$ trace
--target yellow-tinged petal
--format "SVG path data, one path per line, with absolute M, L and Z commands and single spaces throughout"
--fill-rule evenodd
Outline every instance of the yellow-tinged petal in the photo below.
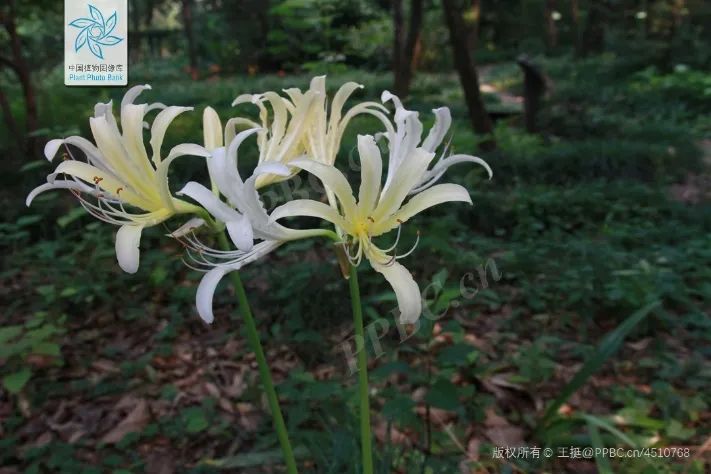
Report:
M 155 185 L 160 194 L 161 201 L 166 208 L 174 211 L 173 198 L 169 186 L 168 174 L 170 165 L 176 158 L 187 155 L 198 156 L 205 158 L 210 157 L 210 152 L 205 148 L 196 144 L 179 144 L 173 148 L 166 159 L 161 162 L 156 172 L 156 181 Z
M 71 160 L 62 162 L 55 170 L 54 175 L 62 173 L 70 175 L 80 179 L 88 183 L 96 185 L 102 190 L 112 197 L 140 208 L 147 211 L 157 210 L 155 203 L 148 200 L 133 190 L 128 183 L 125 183 L 105 172 L 93 166 L 86 163 Z
M 143 138 L 143 120 L 146 113 L 146 104 L 137 105 L 128 104 L 122 107 L 121 116 L 121 125 L 123 133 L 124 144 L 128 157 L 145 175 L 149 176 L 154 173 L 154 169 L 149 160 L 146 151 Z
M 270 215 L 271 220 L 275 221 L 282 218 L 295 216 L 316 217 L 330 222 L 338 227 L 346 229 L 350 227 L 337 211 L 332 207 L 322 202 L 306 199 L 297 199 L 286 203 L 274 209 Z
M 356 218 L 356 203 L 351 186 L 346 178 L 339 170 L 332 166 L 305 159 L 298 159 L 291 162 L 290 165 L 303 169 L 313 174 L 322 181 L 325 186 L 334 192 L 342 207 L 343 213 L 347 220 Z
M 333 98 L 330 110 L 330 114 L 329 121 L 332 126 L 336 126 L 340 121 L 342 114 L 342 109 L 348 99 L 355 91 L 364 87 L 363 85 L 353 82 L 347 82 L 341 86 Z
M 361 212 L 361 218 L 366 218 L 372 213 L 376 206 L 381 185 L 382 173 L 382 160 L 379 149 L 373 137 L 369 135 L 359 135 L 357 145 L 361 163 L 361 180 L 359 192 L 358 206 Z
M 121 108 L 129 104 L 133 104 L 136 99 L 143 91 L 152 89 L 150 85 L 146 84 L 144 85 L 139 85 L 131 87 L 125 94 L 122 100 L 121 104 Z
M 90 118 L 90 123 L 91 129 L 100 152 L 107 160 L 111 167 L 115 172 L 116 176 L 132 187 L 135 192 L 141 194 L 150 200 L 157 200 L 158 196 L 157 191 L 153 186 L 152 178 L 152 174 L 147 176 L 136 165 L 128 156 L 120 135 L 108 121 L 105 116 L 96 117 Z
M 440 184 L 432 187 L 412 197 L 409 201 L 390 217 L 383 221 L 378 221 L 371 229 L 373 236 L 380 235 L 393 229 L 410 218 L 428 208 L 446 202 L 465 202 L 472 204 L 469 192 L 462 186 L 455 184 Z
M 203 131 L 205 148 L 210 151 L 223 146 L 223 133 L 221 121 L 216 111 L 211 107 L 205 107 L 203 114 Z
M 170 106 L 160 112 L 154 120 L 151 129 L 151 138 L 150 142 L 152 149 L 152 157 L 153 163 L 157 166 L 161 160 L 161 149 L 167 129 L 173 120 L 179 115 L 184 112 L 193 110 L 193 107 L 188 107 Z
M 416 148 L 407 158 L 407 162 L 403 163 L 394 174 L 389 186 L 387 185 L 373 214 L 373 218 L 377 221 L 388 217 L 400 208 L 404 200 L 412 188 L 420 182 L 427 168 L 434 157 L 434 153 L 430 153 L 420 148 Z

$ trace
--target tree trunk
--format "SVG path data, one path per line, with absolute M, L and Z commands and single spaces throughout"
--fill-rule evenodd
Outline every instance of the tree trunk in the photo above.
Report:
M 400 75 L 401 83 L 395 85 L 396 93 L 402 97 L 406 97 L 409 93 L 411 84 L 416 68 L 417 59 L 421 40 L 421 31 L 423 12 L 423 0 L 411 0 L 410 7 L 410 15 L 407 36 L 405 42 L 402 60 L 400 64 L 403 68 L 402 74 Z
M 189 64 L 189 72 L 192 79 L 197 81 L 198 77 L 198 64 L 197 51 L 194 34 L 193 25 L 193 0 L 182 0 L 182 15 L 185 38 L 187 43 Z
M 423 0 L 412 0 L 410 6 L 410 14 L 407 34 L 405 34 L 402 4 L 402 0 L 393 0 L 393 7 L 394 38 L 393 51 L 394 92 L 403 99 L 409 94 L 411 84 L 416 68 L 421 43 L 421 29 L 423 13 Z
M 478 46 L 481 5 L 480 0 L 471 0 L 471 4 L 469 8 L 470 12 L 468 16 L 468 20 L 466 25 L 468 33 L 467 34 L 467 43 L 469 51 L 472 52 L 476 51 Z
M 0 109 L 3 114 L 4 120 L 11 137 L 22 137 L 20 129 L 12 113 L 11 107 L 6 94 L 0 86 Z M 18 157 L 21 154 L 20 151 L 23 147 L 21 142 L 13 141 L 12 142 L 12 149 L 17 152 Z
M 394 90 L 400 95 L 399 87 L 402 82 L 403 66 L 403 55 L 405 39 L 403 12 L 403 0 L 392 0 L 393 30 L 393 44 L 392 63 L 394 82 Z
M 555 49 L 557 47 L 558 39 L 558 33 L 557 28 L 556 21 L 553 15 L 556 10 L 556 0 L 546 0 L 545 4 L 546 26 L 547 45 L 549 50 Z
M 598 0 L 591 3 L 589 9 L 585 28 L 582 34 L 582 55 L 585 56 L 594 53 L 599 53 L 603 51 L 604 47 L 604 40 L 605 33 L 604 28 L 605 16 L 605 9 L 604 0 Z
M 572 23 L 572 31 L 574 42 L 575 53 L 580 55 L 581 51 L 581 38 L 580 17 L 579 0 L 571 0 L 570 4 Z
M 30 136 L 30 134 L 38 129 L 38 115 L 36 95 L 32 82 L 30 68 L 23 55 L 21 41 L 16 28 L 16 23 L 15 0 L 10 0 L 7 5 L 8 9 L 6 13 L 2 15 L 2 22 L 9 36 L 12 55 L 11 63 L 20 83 L 23 93 L 23 97 L 25 104 L 26 115 L 25 126 L 27 135 L 25 145 L 29 156 L 33 156 L 39 152 L 39 141 L 37 137 Z
M 444 16 L 450 35 L 450 40 L 454 63 L 459 75 L 460 81 L 463 89 L 471 123 L 474 131 L 487 137 L 481 144 L 481 148 L 485 150 L 495 149 L 496 145 L 492 136 L 493 128 L 491 120 L 486 110 L 480 93 L 478 76 L 475 64 L 467 48 L 467 36 L 458 2 L 454 0 L 443 0 Z

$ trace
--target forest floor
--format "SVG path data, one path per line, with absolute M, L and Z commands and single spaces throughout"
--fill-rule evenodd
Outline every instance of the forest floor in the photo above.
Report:
M 695 77 L 613 69 L 625 66 L 600 60 L 578 65 L 545 64 L 557 86 L 547 100 L 540 136 L 523 133 L 517 116 L 497 122 L 498 151 L 485 157 L 495 169 L 495 179 L 487 182 L 480 170 L 462 169 L 448 176 L 471 189 L 475 206 L 430 211 L 416 221 L 423 234 L 415 256 L 402 261 L 414 274 L 434 314 L 445 314 L 434 323 L 423 317 L 419 331 L 404 342 L 389 318 L 395 299 L 381 277 L 364 266 L 361 271 L 366 318 L 390 329 L 380 340 L 382 352 L 371 346 L 372 409 L 379 472 L 618 472 L 703 473 L 711 463 L 711 353 L 711 204 L 708 178 L 709 126 L 692 105 L 705 99 Z M 0 474 L 53 472 L 66 473 L 280 472 L 276 438 L 230 290 L 222 286 L 215 297 L 216 323 L 205 326 L 193 311 L 197 275 L 182 265 L 183 247 L 161 238 L 166 229 L 147 230 L 139 273 L 125 276 L 115 264 L 112 229 L 76 211 L 71 196 L 42 198 L 28 211 L 21 204 L 27 189 L 44 179 L 49 167 L 38 159 L 1 196 L 6 212 L 0 230 L 2 249 L 0 355 L 5 390 L 0 393 Z M 354 381 L 341 346 L 352 335 L 347 291 L 331 249 L 312 242 L 289 245 L 243 272 L 303 472 L 351 472 L 359 456 Z M 163 103 L 228 104 L 236 93 L 305 84 L 308 78 L 238 77 L 197 83 L 148 67 L 143 77 Z M 420 75 L 410 100 L 431 125 L 430 108 L 451 103 L 455 121 L 452 149 L 469 150 L 475 147 L 454 75 Z M 520 110 L 520 77 L 515 64 L 504 64 L 481 71 L 488 102 Z M 575 448 L 674 448 L 674 456 L 630 458 L 569 457 Z M 357 77 L 373 97 L 389 86 L 389 76 L 358 71 L 328 79 L 335 84 Z M 74 90 L 52 99 L 77 109 L 77 128 L 96 99 Z M 552 447 L 552 458 L 496 457 L 496 447 Z M 174 137 L 199 139 L 199 113 L 176 122 Z M 597 73 L 605 86 L 582 90 L 570 69 L 586 77 Z M 402 239 L 415 240 L 415 226 L 407 227 Z M 668 112 L 683 102 L 687 115 Z M 353 136 L 342 147 L 352 149 Z

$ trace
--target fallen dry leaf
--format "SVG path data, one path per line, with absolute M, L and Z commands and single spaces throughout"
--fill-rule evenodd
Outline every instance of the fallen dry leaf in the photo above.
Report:
M 119 442 L 128 433 L 141 431 L 148 423 L 150 419 L 150 415 L 147 401 L 143 399 L 136 400 L 135 406 L 121 422 L 102 437 L 100 443 L 110 444 Z
M 523 437 L 523 430 L 510 424 L 505 418 L 496 414 L 492 408 L 488 408 L 486 412 L 485 427 L 486 425 L 485 433 L 488 439 L 498 447 L 505 447 L 524 446 L 525 444 Z

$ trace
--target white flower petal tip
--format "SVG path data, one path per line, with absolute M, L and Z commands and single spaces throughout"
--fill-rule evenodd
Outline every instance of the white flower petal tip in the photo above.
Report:
M 381 102 L 386 102 L 393 99 L 393 98 L 397 98 L 395 95 L 390 92 L 386 90 L 381 93 Z
M 186 155 L 203 157 L 206 158 L 211 156 L 211 152 L 203 146 L 197 144 L 188 143 L 184 144 L 180 144 L 173 147 L 167 156 L 166 161 L 171 160 L 177 157 Z
M 47 159 L 51 162 L 56 155 L 59 149 L 64 143 L 64 139 L 54 139 L 47 142 L 44 148 L 44 154 Z
M 199 284 L 196 294 L 196 305 L 198 313 L 201 318 L 205 323 L 210 324 L 214 321 L 213 304 L 214 294 L 219 283 L 228 271 L 222 267 L 216 267 L 205 274 Z
M 123 225 L 117 233 L 115 246 L 117 258 L 119 265 L 125 273 L 133 274 L 137 272 L 139 266 L 140 254 L 139 246 L 141 235 L 143 229 L 143 225 Z
M 388 264 L 379 264 L 371 262 L 372 266 L 377 272 L 382 274 L 390 284 L 395 292 L 400 312 L 400 322 L 405 323 L 416 323 L 420 316 L 422 311 L 422 297 L 418 286 L 411 274 L 404 266 L 396 262 L 392 262 Z

